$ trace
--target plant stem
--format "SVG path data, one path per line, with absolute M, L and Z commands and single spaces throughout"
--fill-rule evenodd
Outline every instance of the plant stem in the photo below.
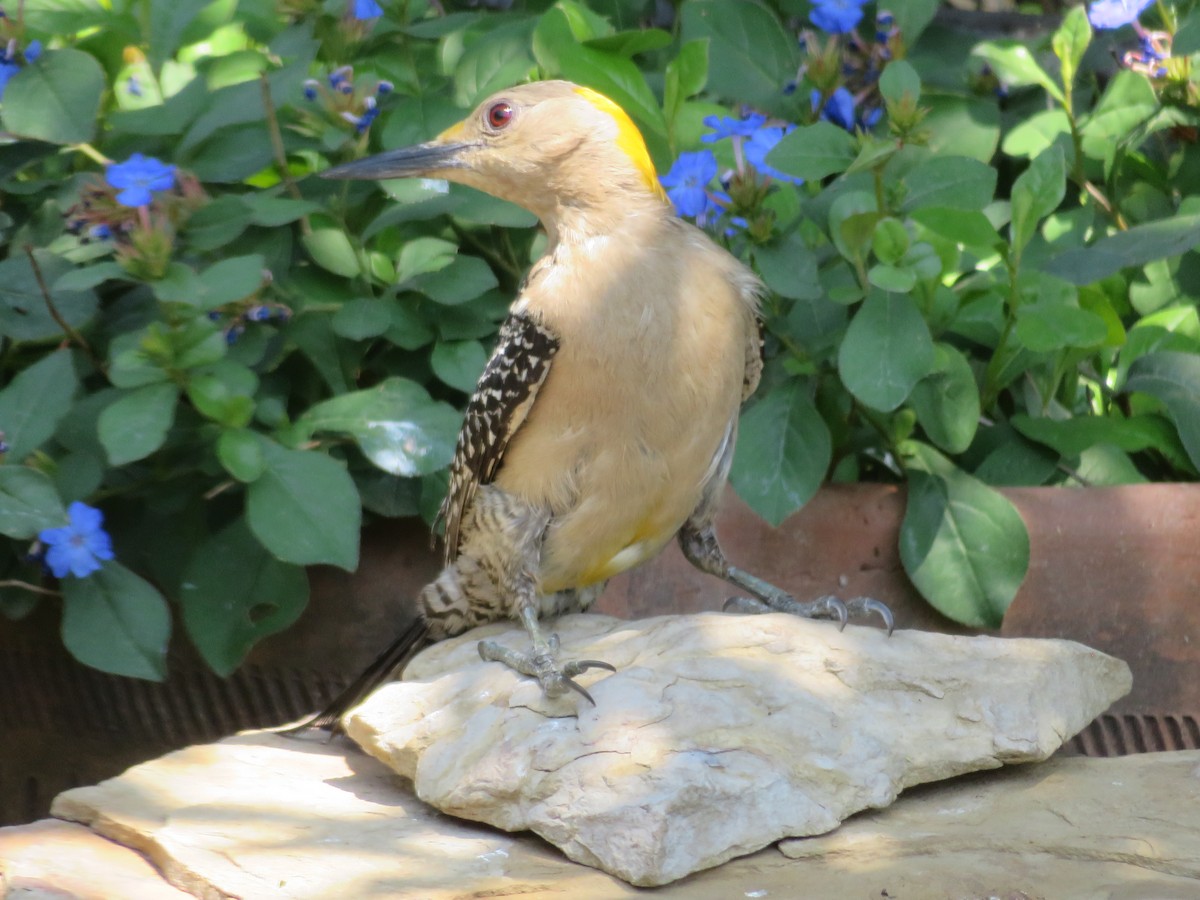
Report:
M 259 77 L 265 120 L 278 173 L 288 192 L 296 201 L 304 199 L 289 171 L 284 145 L 277 115 L 272 101 L 269 81 L 265 72 L 261 72 Z M 308 214 L 300 216 L 300 226 L 302 234 L 311 234 L 312 230 Z
M 97 357 L 87 341 L 75 328 L 62 317 L 53 300 L 34 252 L 32 245 L 26 244 L 23 248 L 26 254 L 36 281 L 41 292 L 49 313 L 71 341 L 75 343 L 84 351 L 98 371 L 105 372 L 105 367 L 102 361 Z
M 28 591 L 37 594 L 56 597 L 60 596 L 60 592 L 29 583 L 18 579 L 5 579 L 0 581 L 0 588 L 16 588 Z

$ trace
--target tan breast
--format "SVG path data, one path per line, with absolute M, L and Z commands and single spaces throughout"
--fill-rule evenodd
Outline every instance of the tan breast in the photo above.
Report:
M 496 482 L 500 488 L 549 508 L 552 518 L 543 549 L 541 584 L 544 593 L 599 582 L 656 554 L 670 540 L 698 503 L 705 475 L 741 400 L 746 345 L 753 326 L 752 302 L 737 285 L 749 277 L 732 258 L 681 222 L 665 218 L 640 222 L 618 235 L 573 244 L 563 240 L 550 263 L 537 270 L 521 300 L 560 335 L 561 347 L 527 421 L 510 444 Z

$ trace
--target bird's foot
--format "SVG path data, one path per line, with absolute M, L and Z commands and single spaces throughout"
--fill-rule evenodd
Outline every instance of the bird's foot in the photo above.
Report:
M 808 618 L 837 619 L 840 630 L 844 628 L 850 616 L 879 615 L 890 637 L 894 629 L 894 617 L 889 608 L 882 602 L 869 597 L 859 597 L 845 602 L 834 596 L 824 596 L 808 602 L 802 602 L 782 592 L 766 594 L 763 599 L 747 597 L 733 597 L 726 601 L 723 610 L 754 614 L 772 612 L 784 612 Z
M 596 668 L 616 672 L 616 668 L 609 663 L 597 660 L 574 660 L 561 663 L 556 659 L 559 645 L 557 635 L 552 635 L 539 647 L 536 643 L 529 652 L 516 651 L 493 641 L 481 641 L 477 647 L 482 660 L 500 662 L 519 673 L 538 680 L 545 696 L 552 699 L 562 696 L 569 690 L 577 692 L 595 706 L 595 701 L 587 690 L 573 679 L 589 669 Z

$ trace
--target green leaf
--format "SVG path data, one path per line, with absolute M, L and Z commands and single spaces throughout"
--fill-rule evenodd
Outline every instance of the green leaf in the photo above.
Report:
M 190 246 L 198 252 L 207 252 L 226 246 L 238 238 L 252 222 L 252 214 L 241 196 L 224 195 L 216 198 L 193 213 L 188 219 L 185 234 Z
M 342 305 L 334 315 L 331 322 L 334 333 L 350 340 L 363 340 L 379 336 L 390 328 L 392 321 L 391 307 L 385 301 L 373 298 L 355 298 Z
M 238 519 L 199 547 L 185 569 L 180 594 L 184 624 L 191 639 L 206 661 L 219 675 L 228 676 L 240 665 L 253 645 L 266 636 L 282 631 L 296 621 L 307 605 L 309 594 L 308 577 L 302 568 L 279 561 L 268 553 L 254 538 L 244 520 Z
M 704 39 L 689 41 L 683 44 L 677 56 L 667 64 L 665 79 L 664 110 L 668 121 L 674 122 L 684 102 L 704 89 L 708 76 L 708 57 L 709 41 Z
M 222 465 L 231 476 L 244 483 L 254 482 L 265 471 L 266 463 L 261 443 L 255 433 L 245 428 L 230 428 L 222 431 L 216 446 L 217 456 Z
M 311 201 L 272 196 L 260 193 L 241 195 L 241 200 L 250 211 L 250 219 L 253 224 L 264 227 L 276 227 L 296 221 L 305 216 L 323 210 L 320 205 Z
M 1143 266 L 1155 260 L 1177 256 L 1200 245 L 1200 214 L 1158 220 L 1137 226 L 1101 239 L 1090 247 L 1068 250 L 1043 265 L 1043 270 L 1076 285 L 1091 284 L 1115 274 L 1125 267 Z
M 969 210 L 961 210 L 942 207 L 924 207 L 911 213 L 912 219 L 936 235 L 967 247 L 989 250 L 993 250 L 1004 241 L 983 212 Z
M 23 466 L 3 464 L 0 468 L 0 534 L 19 540 L 31 539 L 44 529 L 62 526 L 66 521 L 66 513 L 59 495 L 50 479 L 40 471 Z
M 529 48 L 534 25 L 532 20 L 523 18 L 513 22 L 492 28 L 483 39 L 477 40 L 465 49 L 454 71 L 455 99 L 457 105 L 468 108 L 473 107 L 488 95 L 522 80 L 536 66 Z
M 118 466 L 144 458 L 162 446 L 173 422 L 179 391 L 175 384 L 163 383 L 134 388 L 103 410 L 99 417 L 98 428 L 99 438 L 106 451 L 110 465 Z
M 1091 40 L 1092 30 L 1087 17 L 1086 9 L 1081 5 L 1069 10 L 1063 19 L 1062 23 L 1052 37 L 1051 43 L 1054 53 L 1060 59 L 1061 77 L 1064 85 L 1072 85 Z
M 1097 348 L 1104 344 L 1108 336 L 1108 326 L 1099 315 L 1074 305 L 1048 300 L 1043 300 L 1034 304 L 1022 306 L 1017 310 L 1016 336 L 1026 348 L 1035 352 L 1050 352 L 1068 347 Z
M 920 78 L 911 64 L 904 60 L 894 60 L 886 65 L 878 81 L 880 93 L 889 107 L 903 102 L 907 96 L 913 104 L 920 100 L 921 88 Z
M 1011 87 L 1034 85 L 1040 86 L 1061 105 L 1065 105 L 1065 98 L 1060 88 L 1038 63 L 1029 48 L 1018 41 L 1005 39 L 982 42 L 973 49 L 972 54 L 985 60 L 1002 83 Z
M 166 654 L 171 626 L 169 609 L 161 594 L 147 582 L 115 561 L 107 561 L 100 570 L 83 579 L 68 577 L 62 581 L 63 605 L 62 640 L 71 654 L 82 663 L 105 672 L 161 682 L 166 676 Z
M 435 271 L 423 274 L 413 279 L 413 287 L 438 303 L 445 305 L 456 305 L 475 299 L 485 292 L 498 286 L 498 281 L 488 264 L 478 257 L 459 255 L 448 265 Z
M 907 189 L 903 206 L 905 212 L 927 207 L 950 208 L 964 210 L 981 210 L 994 200 L 997 174 L 995 169 L 975 159 L 964 157 L 945 157 L 939 156 L 928 160 L 911 170 L 903 179 Z
M 264 288 L 266 263 L 262 254 L 227 257 L 203 270 L 198 277 L 203 294 L 195 301 L 202 309 L 209 310 L 247 298 Z
M 265 471 L 247 488 L 247 520 L 255 536 L 278 560 L 299 565 L 331 564 L 352 572 L 357 567 L 361 521 L 361 507 L 357 491 L 343 464 L 316 450 L 290 450 L 262 437 Z
M 46 51 L 35 61 L 24 66 L 9 80 L 5 88 L 0 118 L 5 129 L 22 138 L 61 144 L 85 143 L 92 140 L 105 84 L 104 72 L 94 57 L 80 50 L 67 48 Z
M 912 269 L 882 264 L 873 266 L 868 271 L 868 282 L 875 287 L 885 291 L 900 293 L 905 293 L 912 290 L 917 280 L 916 274 Z
M 324 228 L 315 230 L 301 237 L 301 242 L 315 263 L 325 270 L 344 277 L 357 277 L 361 270 L 359 258 L 353 245 L 344 231 L 334 228 Z
M 938 0 L 889 0 L 887 7 L 895 17 L 895 23 L 908 47 L 915 46 L 917 39 L 933 19 L 939 5 Z
M 174 0 L 168 3 L 151 3 L 148 8 L 149 30 L 148 38 L 149 50 L 148 54 L 151 65 L 156 72 L 171 58 L 179 47 L 181 38 L 186 30 L 212 0 Z
M 815 299 L 823 295 L 819 278 L 816 256 L 805 244 L 801 236 L 793 231 L 768 244 L 755 245 L 752 251 L 755 266 L 769 288 L 781 296 L 791 299 Z
M 1127 140 L 1137 127 L 1161 108 L 1154 89 L 1145 75 L 1127 70 L 1119 70 L 1081 127 L 1083 153 L 1089 158 L 1102 160 L 1111 157 L 1115 147 L 1121 142 Z
M 940 343 L 935 346 L 936 358 L 933 370 L 913 388 L 911 400 L 918 421 L 931 441 L 944 451 L 955 455 L 965 451 L 974 439 L 981 411 L 979 390 L 969 363 L 962 353 L 948 344 Z
M 52 283 L 52 293 L 71 291 L 83 291 L 88 290 L 108 280 L 125 280 L 129 277 L 124 268 L 116 262 L 104 262 L 67 271 Z
M 186 386 L 188 397 L 197 410 L 204 416 L 229 428 L 241 428 L 248 424 L 255 408 L 254 396 L 258 388 L 259 380 L 255 372 L 246 366 L 230 360 L 221 360 L 209 365 L 190 371 Z
M 1147 393 L 1162 402 L 1175 425 L 1193 466 L 1200 469 L 1200 355 L 1173 351 L 1158 351 L 1141 356 L 1130 365 L 1125 391 Z
M 937 359 L 927 325 L 909 296 L 876 289 L 871 291 L 849 325 L 838 355 L 838 367 L 842 382 L 853 395 L 870 408 L 888 413 L 900 406 L 908 397 L 914 386 L 932 371 Z
M 832 444 L 828 427 L 809 397 L 807 383 L 794 380 L 772 390 L 742 416 L 739 427 L 740 432 L 731 473 L 731 482 L 739 495 L 762 517 L 776 526 L 810 500 L 824 479 L 831 460 Z
M 726 0 L 694 0 L 681 7 L 682 35 L 684 41 L 709 39 L 708 89 L 732 101 L 742 102 L 769 112 L 783 112 L 787 104 L 780 86 L 796 71 L 799 55 L 794 37 L 785 31 L 774 14 L 764 6 L 754 2 L 731 3 Z
M 0 394 L 0 430 L 9 446 L 8 458 L 21 461 L 51 437 L 58 425 L 70 410 L 70 404 L 78 389 L 79 384 L 70 350 L 59 350 L 51 353 L 18 373 Z
M 488 359 L 488 352 L 479 341 L 467 340 L 465 341 L 439 341 L 433 348 L 430 362 L 435 375 L 445 384 L 468 393 L 473 391 Z
M 1052 448 L 1063 457 L 1077 457 L 1091 447 L 1103 444 L 1111 445 L 1127 452 L 1135 452 L 1164 445 L 1171 437 L 1171 426 L 1159 415 L 1139 415 L 1128 418 L 1118 418 L 1095 416 L 1080 416 L 1061 420 L 1017 414 L 1010 419 L 1012 426 L 1028 438 Z
M 892 217 L 885 217 L 876 222 L 872 242 L 872 249 L 876 257 L 882 262 L 889 265 L 896 265 L 903 259 L 909 248 L 910 244 L 909 234 L 903 223 Z
M 900 555 L 909 578 L 934 607 L 954 620 L 972 627 L 998 628 L 1027 571 L 1029 562 L 1029 535 L 1019 513 L 1006 498 L 958 468 L 932 448 L 912 441 L 904 450 L 908 476 L 908 501 L 900 532 Z
M 452 459 L 462 416 L 448 404 L 434 401 L 423 387 L 404 378 L 392 377 L 369 389 L 348 393 L 315 405 L 297 420 L 296 427 L 305 436 L 325 432 L 346 434 L 356 440 L 364 454 L 378 467 L 392 474 L 411 477 L 432 473 L 448 466 Z
M 843 172 L 854 161 L 856 154 L 854 139 L 848 132 L 829 122 L 821 121 L 811 125 L 799 127 L 784 137 L 767 155 L 767 163 L 785 173 L 811 181 L 819 180 L 831 174 Z
M 877 209 L 875 196 L 865 191 L 851 191 L 839 195 L 831 205 L 828 216 L 830 237 L 841 255 L 850 261 L 859 261 L 864 258 L 873 235 L 875 224 L 881 216 Z
M 984 163 L 991 162 L 1000 139 L 1000 118 L 996 103 L 988 98 L 970 97 L 930 92 L 924 96 L 921 105 L 929 111 L 921 126 L 922 130 L 928 133 L 928 149 L 941 157 L 969 157 Z
M 52 315 L 27 254 L 21 251 L 0 263 L 0 333 L 17 341 L 34 341 L 65 337 L 61 324 Z M 57 280 L 73 269 L 67 261 L 44 250 L 34 250 L 33 254 L 45 283 L 50 287 L 50 298 L 62 319 L 73 328 L 79 329 L 93 317 L 99 301 L 91 290 L 58 289 Z
M 1061 108 L 1041 111 L 1015 124 L 1005 136 L 1002 145 L 1003 152 L 1008 155 L 1018 157 L 1033 158 L 1054 144 L 1061 136 L 1070 134 L 1070 120 Z
M 1066 176 L 1064 156 L 1060 146 L 1056 144 L 1039 154 L 1016 180 L 1011 191 L 1011 242 L 1018 256 L 1034 235 L 1039 221 L 1058 208 L 1064 197 Z

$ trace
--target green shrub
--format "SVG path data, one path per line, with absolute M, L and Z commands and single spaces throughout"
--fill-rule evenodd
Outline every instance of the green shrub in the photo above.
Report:
M 759 270 L 766 282 L 767 377 L 744 417 L 733 485 L 769 521 L 781 522 L 829 478 L 905 480 L 909 489 L 900 552 L 911 578 L 937 608 L 968 624 L 996 626 L 1024 576 L 1029 550 L 1025 527 L 996 484 L 1108 484 L 1196 477 L 1200 456 L 1200 266 L 1200 156 L 1190 58 L 1200 26 L 1164 7 L 1163 32 L 1094 32 L 1078 8 L 1043 42 L 969 42 L 932 22 L 932 0 L 900 0 L 887 12 L 854 3 L 683 1 L 676 10 L 645 0 L 533 2 L 499 10 L 386 0 L 29 0 L 0 20 L 7 47 L 0 62 L 3 204 L 0 214 L 0 418 L 5 454 L 0 470 L 0 610 L 18 618 L 48 594 L 62 598 L 64 643 L 82 662 L 110 672 L 160 679 L 173 618 L 218 673 L 234 670 L 257 639 L 291 625 L 307 603 L 306 565 L 356 566 L 363 516 L 432 515 L 441 498 L 462 408 L 522 275 L 544 246 L 530 214 L 484 195 L 436 182 L 333 183 L 310 176 L 337 162 L 430 138 L 491 92 L 527 78 L 565 77 L 605 92 L 636 119 L 678 206 Z M 1092 18 L 1108 26 L 1122 7 L 1098 0 Z

